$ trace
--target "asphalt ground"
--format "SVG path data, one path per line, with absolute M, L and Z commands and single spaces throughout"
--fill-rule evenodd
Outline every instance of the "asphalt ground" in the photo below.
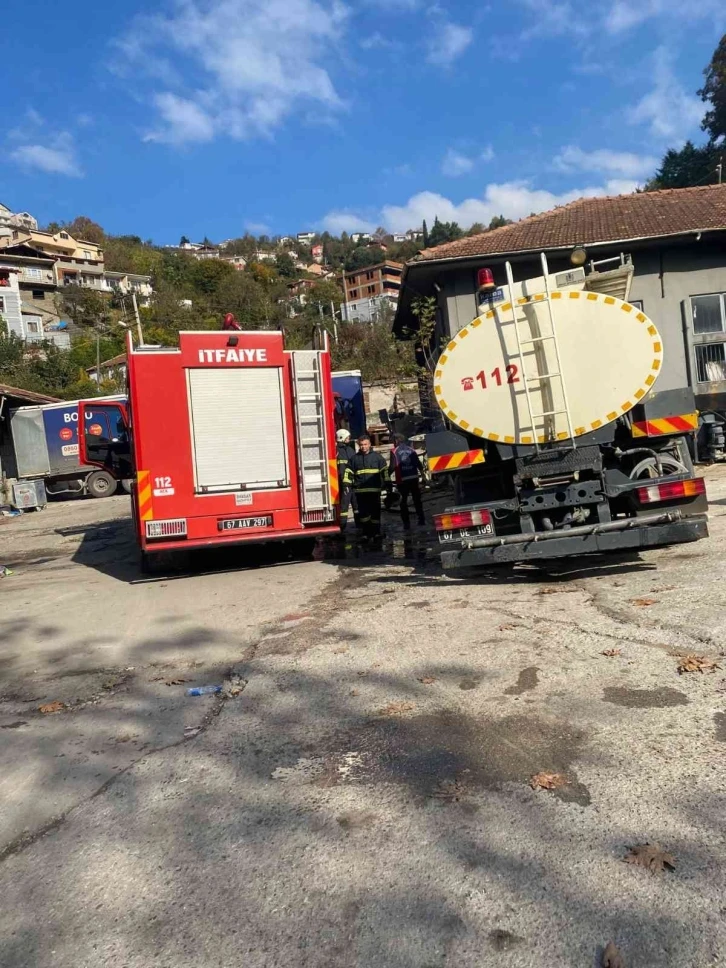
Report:
M 467 968 L 471 966 L 592 966 L 612 938 L 629 966 L 696 968 L 726 964 L 725 838 L 724 565 L 726 470 L 709 468 L 710 539 L 630 556 L 592 558 L 459 579 L 442 575 L 426 531 L 405 540 L 395 516 L 384 516 L 389 534 L 380 552 L 364 551 L 351 539 L 317 548 L 315 560 L 293 561 L 288 554 L 203 556 L 182 568 L 146 579 L 138 571 L 125 498 L 64 502 L 0 525 L 0 561 L 15 572 L 0 581 L 0 961 L 3 968 L 148 968 L 273 968 Z M 659 873 L 623 861 L 630 847 L 659 844 L 655 858 L 674 862 Z M 187 698 L 188 686 L 237 681 L 236 695 Z M 717 666 L 679 675 L 678 665 L 691 654 Z M 532 789 L 532 777 L 554 773 L 554 789 Z M 38 711 L 51 701 L 64 704 L 56 714 Z

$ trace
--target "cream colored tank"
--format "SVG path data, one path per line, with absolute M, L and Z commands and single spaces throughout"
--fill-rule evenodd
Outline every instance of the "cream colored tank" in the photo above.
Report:
M 571 438 L 594 431 L 629 411 L 651 390 L 659 374 L 663 355 L 661 338 L 653 322 L 634 306 L 613 296 L 580 289 L 552 290 L 549 304 L 543 292 L 515 299 L 514 311 L 509 301 L 484 312 L 451 339 L 438 360 L 433 387 L 440 407 L 452 423 L 474 435 L 497 442 L 528 445 Z

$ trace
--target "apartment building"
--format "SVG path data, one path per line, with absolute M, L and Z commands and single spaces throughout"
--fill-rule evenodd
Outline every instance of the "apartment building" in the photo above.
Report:
M 37 220 L 28 212 L 23 212 L 15 213 L 2 203 L 0 203 L 0 227 L 13 229 L 18 228 L 29 230 L 37 230 L 38 226 Z
M 66 349 L 70 344 L 70 337 L 67 331 L 67 323 L 61 322 L 56 302 L 57 285 L 54 268 L 55 260 L 27 243 L 17 243 L 0 250 L 0 301 L 2 305 L 0 312 L 6 320 L 9 332 L 14 333 L 29 343 L 50 340 Z M 16 306 L 14 296 L 16 290 L 18 299 Z
M 104 274 L 104 282 L 109 290 L 122 295 L 136 294 L 138 305 L 149 306 L 153 292 L 151 276 L 125 272 L 116 272 L 107 270 Z
M 398 303 L 403 265 L 392 261 L 386 261 L 375 265 L 345 273 L 341 279 L 345 300 L 343 307 L 344 319 L 372 322 L 380 315 L 382 307 L 387 303 L 395 310 Z

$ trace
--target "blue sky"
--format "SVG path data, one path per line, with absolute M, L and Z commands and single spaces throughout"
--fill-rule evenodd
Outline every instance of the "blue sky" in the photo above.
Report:
M 278 234 L 325 228 L 335 232 L 383 226 L 399 232 L 436 216 L 469 225 L 500 213 L 515 219 L 585 194 L 621 194 L 647 178 L 666 148 L 700 136 L 702 71 L 726 26 L 724 0 L 616 0 L 587 4 L 577 0 L 506 0 L 484 3 L 408 0 L 76 0 L 72 11 L 52 0 L 14 5 L 12 34 L 23 41 L 4 45 L 0 74 L 7 94 L 0 158 L 0 200 L 15 210 L 29 210 L 42 222 L 89 215 L 113 233 L 134 233 L 161 243 L 177 242 L 181 234 L 218 240 L 250 232 Z

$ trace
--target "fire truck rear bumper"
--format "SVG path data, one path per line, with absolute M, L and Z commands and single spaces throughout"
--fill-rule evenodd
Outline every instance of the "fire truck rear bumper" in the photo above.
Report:
M 153 540 L 141 537 L 140 544 L 143 552 L 153 554 L 160 552 L 183 551 L 198 549 L 218 548 L 243 545 L 264 544 L 289 541 L 306 540 L 333 535 L 338 536 L 340 532 L 339 525 L 335 524 L 307 527 L 303 530 L 298 529 L 289 531 L 255 531 L 242 535 L 239 531 L 223 537 L 216 535 L 208 537 L 182 538 L 175 540 Z
M 579 528 L 566 532 L 548 532 L 546 540 L 540 535 L 516 535 L 482 541 L 480 545 L 474 539 L 467 548 L 442 552 L 441 559 L 444 570 L 451 571 L 508 563 L 628 550 L 637 550 L 680 543 L 692 542 L 708 536 L 707 515 L 683 517 L 676 511 L 657 516 L 661 519 L 647 525 L 643 519 L 630 519 L 631 525 L 610 529 L 606 525 L 597 530 L 590 528 Z

